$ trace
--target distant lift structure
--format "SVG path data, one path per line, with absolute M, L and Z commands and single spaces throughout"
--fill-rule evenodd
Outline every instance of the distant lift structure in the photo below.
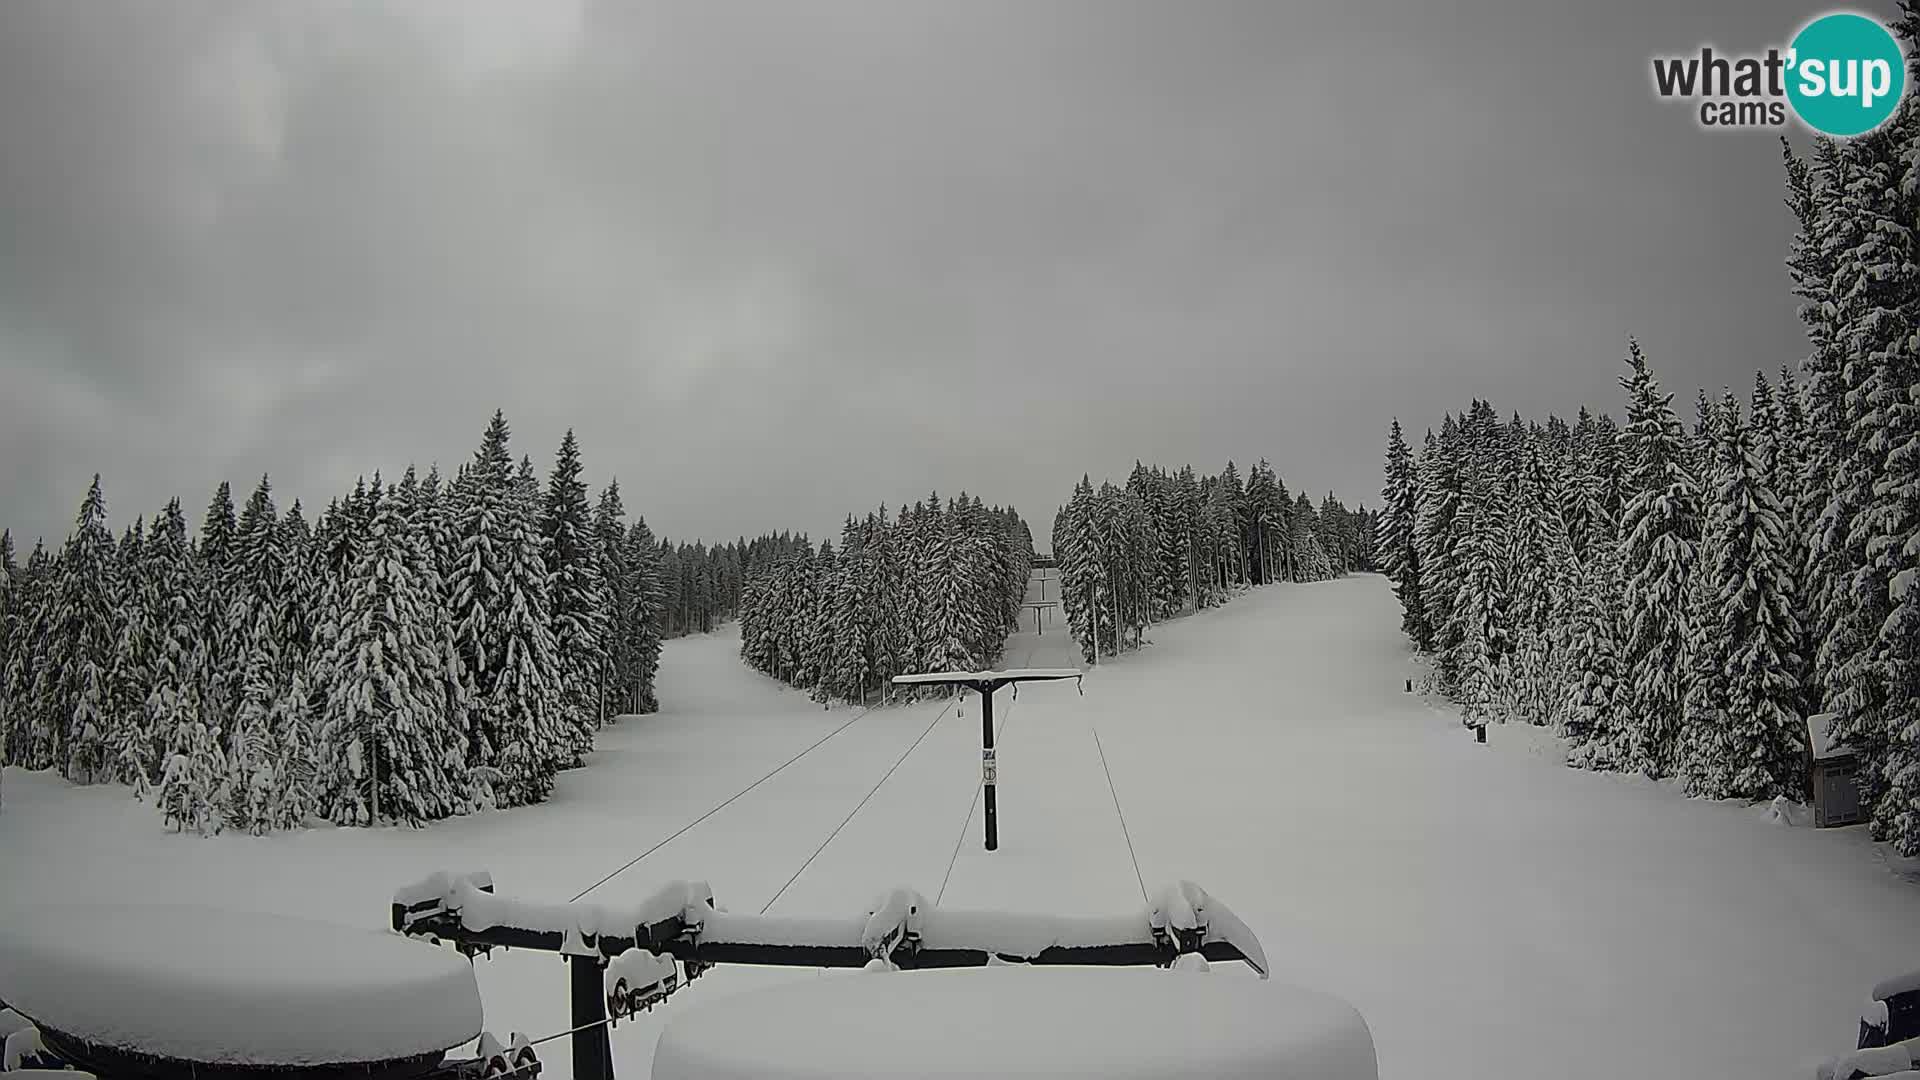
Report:
M 985 850 L 998 850 L 993 694 L 1006 685 L 1032 681 L 1082 680 L 1083 672 L 1072 668 L 1045 668 L 997 671 L 924 673 L 895 676 L 892 681 L 894 685 L 956 685 L 978 692 L 981 700 L 983 742 L 982 757 L 982 781 L 984 792 L 984 816 Z

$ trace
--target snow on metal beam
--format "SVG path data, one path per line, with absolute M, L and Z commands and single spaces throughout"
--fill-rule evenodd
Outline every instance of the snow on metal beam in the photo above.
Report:
M 1070 668 L 1042 668 L 1038 669 L 1014 669 L 1005 671 L 943 672 L 897 675 L 891 680 L 895 684 L 944 684 L 1007 683 L 1011 682 L 1074 679 L 1082 678 L 1083 672 Z
M 1188 881 L 1168 887 L 1150 909 L 1135 915 L 1088 916 L 940 910 L 909 889 L 892 890 L 864 913 L 835 917 L 772 916 L 725 912 L 712 907 L 711 894 L 701 883 L 675 882 L 640 904 L 620 912 L 581 904 L 527 904 L 480 891 L 469 876 L 440 875 L 396 894 L 394 929 L 411 936 L 435 938 L 474 948 L 494 945 L 614 957 L 635 946 L 699 965 L 726 963 L 818 967 L 860 967 L 880 956 L 904 969 L 979 966 L 998 961 L 1075 965 L 1169 965 L 1181 955 L 1196 952 L 1212 961 L 1241 960 L 1265 977 L 1269 967 L 1257 937 L 1228 908 Z

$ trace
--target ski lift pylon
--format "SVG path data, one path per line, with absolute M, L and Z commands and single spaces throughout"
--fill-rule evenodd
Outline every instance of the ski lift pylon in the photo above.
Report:
M 993 695 L 1001 686 L 1016 686 L 1022 682 L 1073 679 L 1078 684 L 1084 673 L 1074 668 L 1031 668 L 1002 671 L 944 672 L 897 675 L 892 680 L 893 685 L 952 685 L 975 691 L 980 695 L 982 710 L 982 771 L 985 849 L 992 852 L 998 848 L 997 809 L 997 764 L 994 734 Z

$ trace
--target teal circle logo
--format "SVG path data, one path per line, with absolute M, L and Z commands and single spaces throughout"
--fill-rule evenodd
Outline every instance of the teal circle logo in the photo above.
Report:
M 1906 62 L 1898 41 L 1886 27 L 1874 19 L 1851 13 L 1836 13 L 1820 17 L 1803 28 L 1791 43 L 1787 96 L 1798 117 L 1818 132 L 1837 137 L 1856 136 L 1876 129 L 1892 115 L 1905 89 Z

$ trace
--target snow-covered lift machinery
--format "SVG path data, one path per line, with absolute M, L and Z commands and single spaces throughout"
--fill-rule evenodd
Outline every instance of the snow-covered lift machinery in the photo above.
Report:
M 615 907 L 579 903 L 539 904 L 497 896 L 490 875 L 440 873 L 395 892 L 390 925 L 408 937 L 447 943 L 470 957 L 498 947 L 535 949 L 566 955 L 570 972 L 573 1068 L 575 1080 L 609 1080 L 613 1075 L 607 1023 L 650 1008 L 717 964 L 899 970 L 985 967 L 999 964 L 1172 967 L 1185 956 L 1212 962 L 1242 961 L 1266 979 L 1268 963 L 1256 936 L 1233 912 L 1190 881 L 1169 886 L 1141 913 L 1118 916 L 1070 916 L 941 910 L 910 889 L 893 888 L 864 912 L 841 917 L 798 917 L 730 913 L 717 906 L 705 883 L 673 882 L 637 904 Z
M 0 924 L 0 1034 L 5 1036 L 5 1068 L 83 1069 L 58 1074 L 116 1080 L 248 1080 L 265 1076 L 294 1080 L 534 1080 L 541 1068 L 532 1041 L 516 1034 L 504 1044 L 483 1030 L 482 1002 L 472 964 L 455 955 L 374 927 L 351 926 L 251 912 L 139 903 L 95 903 L 78 900 L 12 909 Z M 474 1056 L 449 1060 L 449 1051 L 477 1045 Z
M 999 671 L 922 673 L 895 676 L 892 681 L 896 685 L 957 685 L 976 692 L 980 695 L 983 730 L 982 771 L 985 849 L 992 852 L 998 848 L 996 789 L 997 768 L 994 734 L 993 695 L 1001 687 L 1022 682 L 1073 679 L 1078 683 L 1084 673 L 1074 668 L 1052 668 Z

